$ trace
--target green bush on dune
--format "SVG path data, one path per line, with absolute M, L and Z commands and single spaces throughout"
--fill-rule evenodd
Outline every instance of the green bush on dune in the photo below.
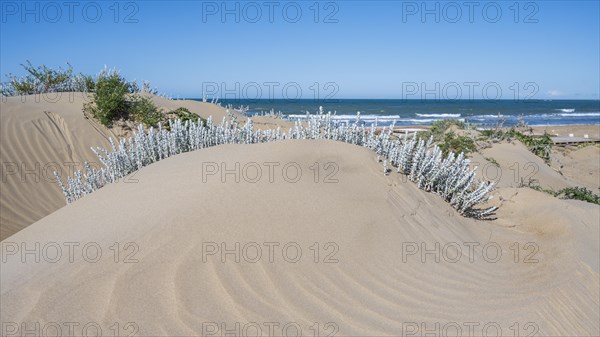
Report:
M 196 123 L 200 122 L 199 125 L 205 125 L 207 121 L 203 118 L 184 107 L 180 107 L 174 110 L 165 113 L 160 109 L 154 105 L 153 101 L 149 98 L 136 95 L 132 97 L 128 113 L 131 120 L 145 125 L 146 126 L 158 126 L 159 122 L 165 129 L 170 130 L 169 120 L 179 120 L 184 124 L 189 121 Z
M 76 90 L 73 91 L 90 92 L 95 92 L 96 82 L 93 76 L 89 75 L 80 74 L 76 76 L 74 80 L 76 84 L 75 87 Z
M 545 134 L 541 136 L 530 136 L 524 134 L 515 128 L 512 128 L 506 131 L 501 129 L 491 130 L 483 130 L 481 133 L 484 139 L 488 139 L 494 141 L 498 141 L 516 139 L 525 145 L 532 153 L 548 162 L 550 161 L 550 156 L 553 143 L 548 134 Z
M 103 69 L 95 76 L 80 74 L 74 75 L 72 66 L 67 63 L 68 69 L 53 69 L 43 65 L 35 67 L 28 60 L 26 64 L 21 64 L 28 74 L 20 78 L 12 74 L 8 74 L 9 81 L 0 86 L 0 95 L 11 96 L 37 94 L 42 94 L 50 92 L 64 92 L 68 91 L 92 93 L 92 100 L 84 105 L 84 111 L 104 125 L 110 127 L 116 120 L 123 119 L 147 126 L 156 126 L 160 123 L 168 127 L 168 119 L 180 119 L 184 122 L 188 121 L 207 123 L 204 119 L 184 108 L 179 108 L 165 114 L 162 110 L 158 108 L 150 98 L 139 94 L 144 93 L 156 95 L 157 91 L 151 88 L 149 81 L 144 81 L 141 89 L 135 81 L 128 81 L 116 70 Z
M 150 98 L 142 96 L 138 94 L 139 90 L 135 82 L 128 82 L 118 71 L 105 69 L 99 73 L 94 85 L 94 90 L 91 102 L 84 105 L 84 110 L 88 112 L 106 126 L 111 126 L 114 121 L 120 119 L 129 120 L 149 126 L 155 126 L 159 123 L 165 121 L 165 116 L 156 106 Z
M 465 123 L 459 120 L 453 119 L 444 119 L 433 123 L 428 132 L 421 133 L 420 138 L 427 139 L 431 136 L 435 142 L 439 144 L 440 149 L 442 149 L 444 157 L 450 152 L 458 153 L 462 152 L 466 154 L 474 152 L 477 148 L 474 139 L 466 135 L 457 135 L 454 131 L 447 132 L 453 125 L 460 129 L 466 129 Z M 498 141 L 516 139 L 528 147 L 530 151 L 547 162 L 550 161 L 550 156 L 553 143 L 550 137 L 546 133 L 542 136 L 530 136 L 523 133 L 518 128 L 514 127 L 508 130 L 504 131 L 500 125 L 494 129 L 486 130 L 481 131 L 481 139 L 486 140 Z M 526 125 L 520 127 L 521 129 L 526 127 Z
M 443 157 L 446 158 L 450 152 L 469 154 L 476 150 L 476 146 L 474 141 L 471 137 L 464 135 L 458 135 L 453 131 L 447 132 L 453 125 L 462 130 L 466 128 L 465 122 L 455 119 L 443 119 L 433 123 L 428 131 L 419 134 L 419 137 L 425 140 L 429 139 L 431 137 L 438 145 L 442 151 Z
M 130 119 L 138 123 L 142 123 L 147 126 L 155 126 L 160 123 L 165 121 L 165 116 L 153 102 L 150 98 L 137 95 L 133 95 L 130 99 L 127 112 Z
M 110 127 L 114 121 L 121 119 L 133 121 L 137 124 L 143 124 L 146 126 L 156 126 L 160 123 L 164 125 L 168 125 L 168 119 L 180 119 L 184 122 L 189 119 L 197 122 L 200 117 L 196 114 L 191 112 L 185 108 L 179 108 L 166 114 L 154 104 L 151 98 L 140 95 L 140 92 L 151 92 L 148 82 L 144 82 L 144 86 L 141 91 L 135 82 L 128 82 L 118 71 L 105 69 L 99 73 L 96 82 L 92 81 L 94 90 L 92 97 L 92 101 L 84 105 L 84 110 L 100 121 L 105 126 Z
M 429 136 L 433 136 L 434 141 L 439 141 L 444 140 L 446 132 L 450 127 L 455 126 L 461 129 L 465 129 L 465 124 L 463 121 L 455 119 L 445 119 L 434 122 L 431 126 L 429 132 L 426 138 L 429 138 Z
M 0 84 L 0 94 L 4 96 L 12 96 L 38 94 L 43 94 L 53 92 L 94 92 L 96 88 L 96 83 L 102 75 L 106 75 L 108 71 L 105 69 L 98 74 L 96 80 L 94 76 L 81 73 L 74 74 L 72 66 L 67 62 L 68 67 L 65 70 L 60 67 L 57 69 L 50 68 L 45 65 L 34 67 L 30 61 L 26 61 L 26 64 L 20 64 L 26 72 L 26 76 L 18 77 L 11 73 L 7 75 L 8 81 Z M 126 82 L 129 93 L 140 93 L 142 92 L 157 95 L 156 89 L 152 89 L 149 82 L 145 81 L 140 89 L 136 81 Z
M 558 198 L 563 199 L 567 199 L 578 200 L 596 204 L 600 206 L 600 196 L 596 194 L 584 187 L 567 187 L 556 191 L 553 189 L 544 188 L 537 183 L 539 182 L 535 179 L 530 179 L 528 183 L 525 183 L 522 178 L 519 187 L 528 187 L 533 189 L 537 191 L 543 192 Z
M 468 154 L 476 151 L 476 146 L 474 140 L 467 136 L 457 135 L 453 132 L 449 132 L 444 135 L 443 141 L 439 143 L 439 146 L 442 151 L 443 156 L 446 157 L 451 152 Z
M 196 123 L 198 123 L 199 120 L 201 123 L 200 125 L 206 125 L 206 119 L 202 118 L 198 115 L 192 112 L 188 109 L 184 107 L 180 107 L 176 109 L 171 111 L 166 114 L 168 119 L 175 120 L 180 119 L 182 123 L 184 123 L 188 121 Z
M 94 86 L 93 101 L 84 105 L 84 110 L 90 113 L 104 125 L 107 126 L 111 125 L 113 121 L 127 115 L 128 104 L 126 95 L 129 93 L 129 86 L 125 79 L 116 71 L 112 71 L 104 70 L 99 74 Z
M 27 61 L 27 64 L 21 64 L 27 73 L 24 77 L 19 78 L 11 73 L 7 75 L 9 80 L 7 84 L 3 84 L 1 93 L 6 96 L 21 95 L 38 94 L 53 92 L 67 91 L 71 89 L 72 84 L 74 78 L 73 73 L 73 69 L 71 65 L 67 63 L 68 69 L 52 69 L 43 65 L 36 67 L 32 65 L 30 61 Z
M 515 137 L 521 142 L 528 147 L 530 151 L 540 158 L 544 159 L 544 161 L 549 162 L 551 150 L 553 143 L 552 139 L 546 133 L 542 136 L 528 136 L 521 133 L 513 129 L 512 131 Z
M 584 201 L 600 205 L 600 196 L 595 194 L 591 191 L 584 187 L 567 187 L 569 188 L 564 188 L 557 192 L 555 195 L 563 199 L 572 199 Z
M 116 71 L 105 76 L 100 76 L 96 85 L 96 89 L 93 95 L 93 101 L 85 105 L 85 109 L 106 126 L 111 126 L 114 121 L 119 119 L 130 120 L 138 124 L 143 124 L 148 127 L 162 125 L 169 129 L 168 120 L 180 119 L 184 123 L 188 121 L 207 123 L 205 119 L 183 107 L 178 108 L 172 111 L 165 113 L 155 105 L 151 98 L 140 95 L 136 93 L 131 94 L 129 85 Z

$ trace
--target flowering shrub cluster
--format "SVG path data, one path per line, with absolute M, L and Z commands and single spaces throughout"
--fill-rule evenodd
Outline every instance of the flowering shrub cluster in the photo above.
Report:
M 45 65 L 35 66 L 29 61 L 25 64 L 20 64 L 26 72 L 25 76 L 19 77 L 13 74 L 7 74 L 8 81 L 0 84 L 0 95 L 8 97 L 22 95 L 41 94 L 57 92 L 79 92 L 92 93 L 99 89 L 97 84 L 102 78 L 106 78 L 119 73 L 115 70 L 108 70 L 106 67 L 95 76 L 80 73 L 74 74 L 72 66 L 67 62 L 68 67 L 65 70 L 60 67 L 57 69 L 50 68 Z M 150 82 L 143 81 L 141 89 L 136 81 L 125 81 L 123 78 L 123 85 L 127 93 L 146 93 L 158 95 L 157 90 L 150 87 Z
M 65 186 L 59 175 L 55 175 L 68 203 L 72 202 L 149 164 L 181 153 L 223 144 L 245 144 L 262 143 L 288 139 L 323 139 L 340 141 L 366 147 L 374 151 L 383 162 L 385 175 L 390 173 L 389 167 L 396 167 L 398 172 L 406 175 L 422 189 L 439 194 L 464 216 L 479 218 L 487 218 L 495 211 L 497 207 L 479 208 L 475 206 L 491 199 L 490 193 L 494 187 L 493 183 L 485 182 L 477 183 L 475 179 L 475 169 L 469 169 L 469 162 L 462 153 L 458 155 L 450 153 L 444 158 L 438 146 L 432 146 L 432 138 L 427 142 L 412 135 L 398 138 L 393 135 L 393 125 L 379 132 L 374 125 L 370 127 L 360 126 L 360 115 L 353 124 L 333 120 L 331 113 L 324 114 L 322 107 L 317 114 L 310 115 L 303 121 L 296 121 L 286 134 L 279 129 L 255 130 L 250 119 L 242 126 L 235 117 L 225 118 L 217 125 L 209 118 L 206 123 L 180 120 L 169 121 L 168 129 L 159 124 L 157 129 L 151 128 L 146 130 L 141 124 L 134 136 L 127 140 L 123 139 L 117 145 L 111 140 L 111 151 L 102 148 L 92 149 L 98 156 L 103 167 L 98 170 L 86 163 L 84 172 L 79 171 L 72 177 L 68 177 Z

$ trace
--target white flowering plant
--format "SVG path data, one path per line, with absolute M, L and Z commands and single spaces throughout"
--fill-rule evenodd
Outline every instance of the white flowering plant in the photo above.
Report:
M 304 121 L 296 120 L 293 127 L 286 133 L 279 129 L 255 130 L 251 118 L 242 126 L 234 116 L 225 117 L 218 125 L 210 118 L 205 122 L 200 119 L 196 122 L 189 120 L 183 122 L 179 119 L 169 121 L 169 127 L 165 128 L 160 123 L 156 129 L 152 127 L 146 129 L 142 124 L 130 139 L 122 140 L 117 144 L 110 138 L 111 150 L 100 148 L 92 149 L 100 159 L 102 167 L 97 169 L 86 163 L 83 171 L 78 171 L 64 183 L 59 175 L 54 173 L 68 204 L 106 185 L 114 182 L 152 163 L 181 153 L 223 144 L 249 144 L 270 142 L 288 139 L 322 139 L 340 141 L 369 148 L 374 151 L 383 163 L 384 174 L 388 175 L 391 171 L 390 167 L 395 167 L 398 173 L 404 174 L 420 188 L 438 194 L 462 215 L 479 219 L 489 219 L 498 207 L 481 208 L 477 207 L 491 199 L 490 193 L 494 188 L 494 182 L 477 182 L 475 178 L 475 168 L 471 169 L 463 153 L 457 155 L 452 152 L 443 157 L 441 148 L 433 144 L 432 137 L 427 141 L 418 138 L 415 134 L 396 137 L 393 133 L 393 126 L 382 128 L 380 132 L 376 132 L 376 124 L 369 127 L 360 124 L 360 114 L 354 123 L 336 121 L 331 113 L 324 113 L 322 106 L 317 114 L 307 115 Z

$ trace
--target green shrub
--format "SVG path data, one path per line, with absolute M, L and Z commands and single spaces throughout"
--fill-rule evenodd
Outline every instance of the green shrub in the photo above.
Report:
M 2 84 L 0 94 L 7 96 L 38 94 L 42 94 L 50 92 L 63 92 L 70 91 L 93 92 L 95 87 L 95 81 L 92 76 L 81 74 L 73 75 L 73 68 L 69 63 L 67 69 L 60 68 L 57 70 L 49 68 L 44 65 L 35 67 L 28 60 L 26 65 L 20 64 L 28 73 L 23 77 L 19 78 L 12 74 L 7 75 L 9 81 Z
M 29 60 L 26 64 L 20 64 L 28 73 L 23 77 L 19 78 L 12 74 L 7 75 L 9 80 L 8 84 L 3 85 L 2 95 L 19 95 L 38 94 L 52 92 L 68 91 L 73 77 L 73 69 L 67 62 L 68 68 L 66 69 L 59 68 L 58 70 L 49 68 L 44 65 L 34 67 Z
M 528 187 L 537 191 L 546 193 L 555 197 L 559 194 L 552 188 L 543 188 L 543 187 L 539 185 L 539 180 L 531 178 L 530 177 L 527 183 L 524 182 L 524 178 L 521 178 L 520 184 L 517 186 L 520 188 L 524 187 Z
M 93 91 L 93 99 L 91 103 L 87 103 L 84 107 L 85 111 L 90 113 L 104 125 L 108 127 L 116 120 L 120 118 L 132 120 L 137 123 L 142 123 L 148 126 L 156 126 L 160 123 L 165 121 L 165 115 L 158 109 L 150 98 L 139 95 L 140 90 L 135 81 L 129 82 L 117 71 L 104 69 L 99 73 L 96 81 L 90 76 L 78 75 L 78 80 L 81 86 L 90 91 Z
M 551 189 L 546 189 L 541 187 L 535 179 L 530 179 L 529 183 L 526 185 L 521 177 L 521 183 L 518 187 L 528 187 L 538 191 L 543 192 L 562 199 L 571 199 L 584 201 L 600 205 L 600 196 L 595 194 L 591 191 L 584 187 L 570 187 L 564 188 L 558 191 Z
M 73 91 L 86 92 L 91 92 L 95 91 L 96 82 L 92 76 L 90 75 L 78 74 L 74 79 L 74 86 Z
M 136 95 L 133 95 L 131 101 L 128 111 L 129 117 L 136 122 L 143 123 L 147 126 L 157 126 L 160 122 L 168 131 L 170 128 L 168 122 L 170 120 L 180 119 L 183 124 L 188 121 L 196 123 L 200 120 L 201 125 L 206 125 L 206 120 L 184 107 L 180 107 L 174 110 L 167 112 L 166 114 L 159 110 L 149 98 Z
M 50 69 L 44 65 L 36 67 L 33 66 L 30 61 L 27 61 L 27 65 L 20 64 L 30 74 L 26 77 L 30 83 L 33 77 L 33 82 L 39 83 L 39 87 L 38 91 L 41 93 L 45 93 L 53 91 L 60 91 L 61 87 L 71 79 L 73 70 L 71 65 L 68 63 L 68 69 L 64 70 L 60 67 L 58 70 Z
M 484 140 L 500 141 L 505 140 L 509 140 L 513 137 L 511 132 L 506 132 L 501 129 L 489 129 L 481 131 L 481 139 Z
M 156 126 L 165 119 L 165 115 L 158 109 L 150 98 L 137 95 L 133 95 L 130 100 L 127 112 L 129 117 L 136 122 L 145 124 L 147 126 Z
M 151 99 L 139 96 L 138 93 L 145 92 L 156 95 L 156 90 L 151 88 L 149 82 L 143 81 L 143 89 L 139 88 L 136 81 L 129 82 L 115 70 L 104 69 L 98 74 L 96 79 L 90 75 L 78 74 L 73 76 L 73 68 L 69 63 L 67 69 L 60 68 L 56 70 L 49 68 L 44 65 L 35 67 L 27 60 L 27 65 L 21 64 L 27 72 L 26 76 L 19 78 L 11 74 L 8 75 L 9 81 L 0 85 L 0 94 L 6 96 L 36 94 L 52 92 L 75 91 L 93 93 L 92 101 L 84 105 L 84 111 L 101 122 L 105 126 L 110 127 L 114 121 L 120 118 L 128 119 L 150 126 L 155 126 L 166 121 L 166 117 L 154 104 Z M 197 122 L 199 116 L 188 111 L 176 111 L 175 118 L 189 119 Z
M 551 161 L 550 160 L 550 155 L 553 142 L 549 136 L 546 133 L 542 136 L 528 136 L 514 130 L 511 130 L 515 137 L 516 138 L 529 148 L 529 150 L 539 157 L 543 159 L 547 162 Z
M 433 135 L 434 141 L 440 141 L 443 139 L 446 132 L 451 126 L 456 126 L 460 129 L 465 129 L 465 123 L 459 120 L 453 119 L 444 119 L 434 122 L 431 126 L 428 133 L 422 135 L 428 138 Z
M 467 136 L 458 136 L 453 132 L 449 132 L 444 135 L 444 138 L 442 142 L 440 142 L 439 146 L 442 151 L 443 156 L 446 157 L 449 152 L 469 154 L 476 150 L 476 146 L 474 140 Z
M 509 129 L 511 130 L 505 131 L 501 129 L 487 130 L 481 131 L 482 139 L 487 139 L 496 141 L 516 139 L 525 145 L 533 153 L 548 163 L 550 160 L 550 156 L 553 143 L 552 139 L 546 133 L 542 136 L 529 136 L 522 133 L 514 128 Z
M 467 136 L 462 135 L 458 136 L 455 132 L 447 132 L 452 126 L 456 126 L 460 129 L 465 129 L 466 126 L 464 122 L 456 119 L 443 119 L 433 123 L 427 132 L 420 132 L 417 136 L 427 141 L 431 136 L 436 144 L 437 143 L 441 150 L 444 157 L 451 151 L 457 154 L 462 152 L 466 155 L 475 151 L 476 147 L 474 140 Z
M 60 68 L 56 69 L 51 69 L 44 65 L 34 67 L 29 60 L 27 63 L 20 65 L 25 69 L 27 73 L 24 77 L 18 77 L 12 74 L 7 75 L 8 81 L 0 84 L 0 94 L 4 96 L 10 96 L 36 94 L 41 94 L 51 92 L 64 92 L 68 91 L 83 92 L 95 92 L 96 82 L 93 76 L 87 75 L 81 73 L 74 75 L 72 66 L 67 62 L 68 68 L 64 69 Z M 151 89 L 149 81 L 144 81 L 141 89 L 136 81 L 126 82 L 129 93 L 148 93 L 156 95 L 157 89 Z M 108 70 L 103 70 L 97 77 L 107 76 Z
M 189 111 L 190 110 L 184 107 L 180 107 L 167 113 L 167 118 L 170 119 L 181 119 L 182 123 L 186 123 L 184 122 L 189 121 L 196 123 L 197 123 L 199 119 L 204 126 L 206 124 L 206 120 L 202 118 L 198 115 L 194 113 Z
M 110 126 L 114 120 L 127 115 L 128 102 L 127 101 L 127 95 L 129 92 L 129 88 L 128 84 L 122 76 L 116 70 L 104 70 L 101 71 L 95 84 L 95 90 L 93 96 L 93 101 L 84 105 L 84 110 L 90 113 L 101 122 L 104 126 Z
M 586 188 L 582 187 L 569 187 L 567 188 L 563 188 L 555 194 L 563 199 L 572 199 L 584 201 L 600 205 L 600 196 L 595 194 L 591 191 Z

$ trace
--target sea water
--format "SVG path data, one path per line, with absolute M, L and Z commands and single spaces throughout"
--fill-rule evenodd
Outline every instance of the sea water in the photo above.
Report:
M 304 118 L 307 112 L 316 113 L 321 105 L 325 112 L 330 111 L 335 114 L 335 118 L 341 121 L 356 122 L 357 112 L 360 112 L 360 122 L 366 124 L 389 125 L 393 122 L 397 125 L 428 125 L 438 120 L 450 118 L 462 120 L 470 124 L 481 126 L 494 126 L 500 122 L 505 126 L 515 125 L 521 120 L 531 126 L 544 125 L 551 125 L 600 124 L 600 100 L 594 100 L 426 100 L 394 99 L 342 99 L 320 100 L 306 99 L 292 100 L 288 99 L 254 100 L 233 99 L 218 101 L 224 106 L 231 104 L 235 109 L 241 106 L 248 107 L 247 115 L 267 113 L 271 111 L 280 112 L 286 117 L 294 120 Z

